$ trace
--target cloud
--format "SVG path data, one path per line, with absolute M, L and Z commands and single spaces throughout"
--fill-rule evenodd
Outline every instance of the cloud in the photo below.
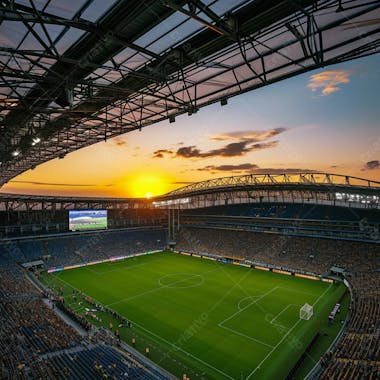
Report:
M 95 184 L 89 184 L 69 183 L 54 183 L 48 182 L 30 181 L 26 181 L 12 180 L 11 183 L 18 183 L 36 185 L 54 186 L 81 187 L 109 187 L 115 185 L 113 184 L 107 184 L 103 185 Z
M 199 168 L 196 170 L 201 171 L 220 171 L 237 172 L 246 171 L 250 172 L 254 169 L 258 168 L 258 166 L 254 164 L 246 163 L 242 164 L 232 165 L 218 165 L 220 166 L 213 165 L 209 165 L 202 168 Z
M 222 157 L 237 157 L 245 155 L 250 152 L 273 148 L 278 146 L 278 141 L 266 141 L 288 130 L 287 128 L 281 127 L 265 130 L 252 131 L 250 130 L 241 131 L 237 131 L 215 134 L 210 137 L 210 141 L 233 141 L 219 148 L 203 151 L 195 145 L 187 146 L 183 146 L 183 142 L 178 143 L 179 147 L 176 151 L 165 149 L 156 150 L 153 154 L 153 158 L 163 158 L 166 154 L 174 158 L 199 158 Z
M 222 157 L 235 157 L 242 156 L 249 152 L 256 151 L 273 148 L 278 145 L 278 141 L 267 142 L 251 144 L 251 141 L 241 141 L 239 142 L 230 143 L 221 148 L 207 151 L 202 151 L 194 146 L 181 147 L 177 151 L 175 155 L 176 157 L 189 158 L 199 158 Z
M 188 185 L 194 183 L 194 181 L 175 181 L 170 183 L 173 185 Z
M 112 139 L 112 144 L 113 146 L 122 147 L 127 146 L 127 142 L 122 139 L 118 137 L 116 137 Z
M 296 168 L 260 168 L 256 170 L 255 169 L 255 173 L 276 174 L 288 174 L 307 173 L 317 173 L 321 171 L 312 169 Z
M 326 96 L 330 94 L 339 90 L 341 84 L 346 84 L 350 82 L 350 75 L 349 71 L 345 70 L 328 70 L 321 73 L 315 74 L 310 77 L 309 82 L 307 86 L 309 88 L 314 92 L 321 91 L 321 96 Z
M 161 149 L 156 151 L 153 153 L 153 158 L 163 158 L 165 154 L 173 154 L 174 152 L 170 150 L 165 149 Z
M 285 174 L 308 173 L 313 173 L 318 171 L 312 169 L 290 168 L 260 168 L 257 164 L 243 163 L 245 164 L 229 165 L 209 165 L 195 170 L 202 171 L 207 171 L 211 173 L 220 172 L 246 173 L 247 174 Z
M 379 169 L 380 167 L 380 161 L 378 160 L 374 160 L 366 162 L 365 166 L 364 166 L 363 170 L 368 170 Z
M 215 134 L 210 137 L 210 140 L 215 141 L 237 140 L 242 141 L 258 142 L 267 140 L 287 131 L 289 128 L 279 127 L 267 130 L 257 130 L 251 131 L 253 130 L 236 131 L 232 132 Z

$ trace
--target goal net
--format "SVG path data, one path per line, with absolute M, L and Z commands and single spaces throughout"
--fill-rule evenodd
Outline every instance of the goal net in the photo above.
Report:
M 312 317 L 313 313 L 313 306 L 312 306 L 307 303 L 300 308 L 300 319 L 308 320 Z

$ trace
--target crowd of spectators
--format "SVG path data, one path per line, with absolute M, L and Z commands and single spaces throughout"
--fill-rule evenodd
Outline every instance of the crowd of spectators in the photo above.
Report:
M 152 250 L 163 249 L 166 243 L 165 232 L 162 228 L 143 228 L 118 231 L 99 231 L 95 233 L 77 234 L 72 234 L 59 236 L 30 239 L 11 240 L 4 243 L 0 244 L 0 249 L 4 250 L 4 255 L 8 258 L 20 263 L 42 260 L 46 268 L 50 268 L 71 265 L 99 260 L 106 260 L 119 255 L 126 256 L 138 252 L 143 252 Z
M 0 379 L 28 378 L 28 372 L 33 363 L 38 359 L 39 355 L 49 352 L 73 346 L 78 344 L 80 337 L 70 325 L 63 323 L 56 314 L 45 305 L 39 292 L 30 281 L 26 279 L 23 271 L 15 265 L 10 264 L 0 267 L 0 314 Z
M 0 379 L 8 380 L 21 379 L 119 379 L 126 378 L 153 380 L 162 380 L 167 378 L 159 372 L 152 373 L 151 370 L 127 353 L 119 350 L 110 344 L 106 344 L 96 332 L 97 328 L 91 328 L 86 319 L 76 315 L 67 309 L 63 302 L 57 301 L 55 305 L 65 312 L 67 320 L 70 319 L 90 331 L 91 335 L 86 337 L 80 336 L 71 323 L 62 320 L 47 301 L 48 291 L 44 293 L 29 278 L 26 271 L 10 258 L 22 258 L 19 248 L 8 244 L 0 244 Z M 111 343 L 118 342 L 114 338 Z M 61 258 L 63 265 L 65 258 Z
M 154 374 L 131 355 L 125 352 L 122 352 L 114 347 L 107 344 L 86 344 L 86 345 L 40 357 L 31 364 L 29 375 L 31 379 L 66 379 L 79 380 L 108 379 L 112 380 L 129 379 L 144 380 L 163 379 L 160 375 Z
M 380 379 L 380 246 L 376 244 L 290 236 L 271 234 L 265 234 L 219 229 L 188 227 L 182 228 L 178 237 L 176 249 L 180 250 L 234 257 L 247 259 L 284 268 L 306 271 L 324 275 L 328 274 L 331 267 L 336 266 L 344 269 L 352 290 L 351 317 L 341 339 L 332 352 L 327 353 L 321 360 L 322 366 L 321 379 Z
M 224 205 L 184 210 L 183 215 L 212 215 L 239 216 L 259 218 L 277 218 L 294 219 L 298 220 L 303 219 L 324 221 L 328 220 L 351 221 L 351 222 L 363 220 L 374 221 L 379 219 L 380 211 L 376 209 L 357 209 L 346 207 L 341 207 L 326 205 L 286 203 L 261 202 L 263 203 L 249 203 Z

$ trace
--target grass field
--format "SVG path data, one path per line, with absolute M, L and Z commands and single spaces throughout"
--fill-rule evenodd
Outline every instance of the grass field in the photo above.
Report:
M 133 322 L 132 328 L 120 328 L 122 338 L 128 342 L 135 336 L 137 349 L 144 351 L 146 346 L 150 347 L 150 358 L 180 378 L 184 372 L 192 379 L 283 379 L 293 367 L 318 331 L 326 333 L 328 337 L 325 349 L 339 330 L 339 321 L 331 327 L 327 326 L 327 315 L 346 291 L 343 284 L 331 284 L 267 272 L 171 253 L 159 253 L 129 259 L 119 262 L 107 263 L 43 275 L 42 280 L 50 287 L 62 287 L 68 304 L 79 313 L 83 313 L 84 303 L 80 304 L 72 299 L 72 289 L 79 289 L 96 300 L 121 314 Z M 306 302 L 314 306 L 314 315 L 310 321 L 299 320 L 299 309 Z M 105 325 L 114 320 L 105 313 L 98 313 Z M 312 366 L 317 358 L 307 357 Z

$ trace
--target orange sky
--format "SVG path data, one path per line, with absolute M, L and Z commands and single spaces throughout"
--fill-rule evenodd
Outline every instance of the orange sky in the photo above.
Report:
M 19 176 L 4 186 L 0 191 L 37 194 L 84 196 L 133 196 L 158 195 L 189 183 L 215 177 L 268 171 L 272 172 L 296 169 L 324 171 L 380 180 L 380 138 L 378 96 L 380 58 L 376 56 L 305 74 L 232 99 L 227 106 L 212 105 L 191 116 L 183 115 L 172 124 L 167 121 L 83 149 L 69 154 L 62 160 L 53 160 Z

